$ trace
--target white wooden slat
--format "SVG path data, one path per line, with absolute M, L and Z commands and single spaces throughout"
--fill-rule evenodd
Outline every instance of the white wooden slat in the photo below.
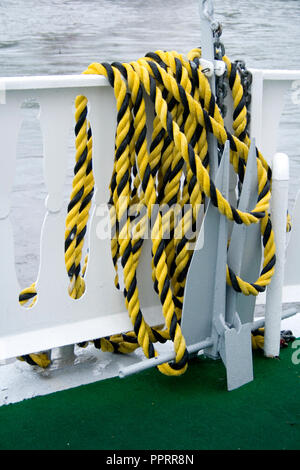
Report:
M 266 293 L 265 328 L 264 343 L 264 352 L 266 356 L 278 356 L 280 348 L 280 331 L 282 312 L 282 298 L 284 278 L 284 267 L 286 243 L 286 218 L 288 203 L 289 160 L 287 155 L 282 153 L 276 153 L 273 158 L 272 200 L 272 204 L 271 217 L 274 235 L 276 250 L 276 269 Z
M 74 97 L 72 91 L 67 90 L 62 93 L 59 89 L 40 91 L 40 121 L 43 138 L 43 161 L 45 185 L 48 193 L 45 203 L 48 212 L 44 220 L 41 238 L 41 248 L 40 267 L 37 281 L 38 301 L 42 306 L 49 301 L 50 292 L 54 293 L 59 301 L 68 294 L 67 288 L 68 284 L 68 279 L 64 261 L 65 212 L 60 212 L 63 204 L 63 192 L 67 169 L 68 145 L 68 139 L 72 113 L 72 105 Z
M 115 100 L 112 89 L 106 86 L 62 89 L 56 86 L 54 90 L 48 90 L 41 87 L 34 90 L 29 89 L 19 94 L 21 98 L 34 97 L 41 105 L 41 124 L 44 146 L 44 172 L 48 195 L 46 201 L 47 213 L 42 227 L 40 268 L 37 281 L 38 295 L 37 301 L 31 309 L 24 309 L 18 305 L 18 287 L 14 287 L 14 298 L 10 294 L 6 312 L 1 309 L 0 350 L 0 358 L 3 359 L 36 351 L 65 345 L 130 330 L 132 326 L 125 305 L 123 293 L 115 289 L 114 282 L 114 271 L 110 249 L 110 237 L 100 241 L 98 227 L 101 216 L 99 210 L 105 208 L 109 194 L 108 187 L 113 167 L 116 114 Z M 96 194 L 96 204 L 89 226 L 90 249 L 88 268 L 86 276 L 86 291 L 82 298 L 73 301 L 68 294 L 68 279 L 64 262 L 64 233 L 65 215 L 61 208 L 67 158 L 67 141 L 71 111 L 71 104 L 77 94 L 82 94 L 88 97 L 90 111 L 89 116 L 93 133 L 93 153 Z M 161 307 L 150 282 L 148 289 L 142 289 L 145 308 L 143 312 L 151 325 L 162 323 Z M 151 259 L 149 250 L 147 263 L 148 277 L 151 281 Z M 10 266 L 14 269 L 13 244 L 9 261 Z M 6 221 L 4 232 L 9 234 Z
M 6 327 L 7 323 L 9 320 L 9 307 L 13 306 L 14 309 L 18 309 L 18 297 L 20 289 L 15 270 L 15 264 L 14 243 L 12 226 L 9 217 L 5 219 L 0 219 L 0 257 L 1 261 L 0 266 L 0 277 L 1 281 L 0 288 L 1 297 L 0 318 L 0 334 Z
M 262 139 L 260 151 L 270 165 L 277 149 L 278 139 L 278 132 L 280 119 L 284 104 L 285 92 L 291 87 L 291 82 L 283 81 L 266 81 L 265 79 L 263 86 L 262 123 L 261 129 Z M 255 119 L 255 114 L 252 118 Z
M 108 203 L 109 197 L 109 184 L 113 170 L 116 121 L 116 107 L 114 95 L 111 88 L 100 88 L 96 90 L 90 90 L 86 93 L 89 103 L 89 118 L 92 130 L 93 146 L 93 169 L 95 181 L 95 206 L 90 223 L 89 238 L 89 260 L 86 275 L 86 301 L 89 309 L 93 309 L 93 305 L 97 305 L 98 315 L 102 316 L 125 311 L 124 297 L 121 291 L 117 290 L 114 283 L 115 273 L 111 257 L 110 227 Z M 106 230 L 101 230 L 106 224 Z
M 277 148 L 277 138 L 280 119 L 284 104 L 285 92 L 291 88 L 293 81 L 300 79 L 300 70 L 271 70 L 249 69 L 253 76 L 251 91 L 251 113 L 250 136 L 255 137 L 257 146 L 266 160 L 271 164 L 273 156 L 276 152 Z
M 0 332 L 5 326 L 9 318 L 9 313 L 8 306 L 13 305 L 16 309 L 18 306 L 18 300 L 19 286 L 16 274 L 15 267 L 14 243 L 12 226 L 9 219 L 10 205 L 10 200 L 16 169 L 16 154 L 17 138 L 22 119 L 20 106 L 23 98 L 19 95 L 13 94 L 10 96 L 6 96 L 5 102 L 0 105 L 0 141 L 1 143 L 0 154 L 0 254 L 1 304 L 0 325 Z
M 272 166 L 272 160 L 277 148 L 277 138 L 279 125 L 284 103 L 284 96 L 286 91 L 290 89 L 294 81 L 300 78 L 300 70 L 268 70 L 250 69 L 253 75 L 252 90 L 251 115 L 250 136 L 256 138 L 257 146 L 270 165 Z M 286 262 L 282 299 L 282 303 L 297 302 L 299 297 L 296 293 L 300 284 L 298 264 L 295 260 L 299 251 L 298 246 L 299 235 L 291 237 L 294 240 L 288 252 L 289 261 Z M 264 305 L 266 302 L 266 292 L 258 295 L 256 301 L 256 305 Z M 295 228 L 295 234 L 299 232 Z M 292 285 L 295 281 L 296 285 Z
M 47 209 L 52 212 L 56 212 L 61 209 L 63 201 L 63 191 L 67 168 L 68 146 L 69 129 L 70 129 L 72 114 L 72 105 L 74 97 L 72 91 L 66 89 L 63 93 L 58 89 L 42 91 L 40 97 L 40 124 L 43 137 L 44 177 L 46 188 L 48 192 L 48 196 L 46 202 Z
M 1 144 L 0 153 L 0 166 L 1 170 L 0 175 L 0 219 L 8 216 L 10 209 L 10 196 L 15 175 L 16 161 L 16 152 L 17 138 L 22 119 L 20 106 L 22 102 L 22 97 L 18 94 L 12 94 L 11 96 L 7 94 L 5 104 L 0 104 L 0 140 Z

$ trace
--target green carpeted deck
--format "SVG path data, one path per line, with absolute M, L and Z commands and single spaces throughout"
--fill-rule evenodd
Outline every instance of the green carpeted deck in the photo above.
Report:
M 266 359 L 260 354 L 255 354 L 254 363 L 255 381 L 233 392 L 226 392 L 225 370 L 221 363 L 202 358 L 192 361 L 186 374 L 178 378 L 170 378 L 163 376 L 155 369 L 121 380 L 116 378 L 6 406 L 0 407 L 0 449 L 92 449 L 119 450 L 148 449 L 152 450 L 241 449 L 300 449 L 300 365 L 294 365 L 291 360 L 294 350 L 290 347 L 281 352 L 281 360 Z

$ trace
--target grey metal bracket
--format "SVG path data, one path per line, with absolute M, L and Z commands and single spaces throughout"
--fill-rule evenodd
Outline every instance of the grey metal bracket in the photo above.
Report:
M 226 312 L 224 334 L 221 338 L 220 354 L 226 367 L 228 390 L 233 390 L 253 380 L 253 366 L 251 336 L 253 325 L 255 302 L 255 296 L 246 296 L 236 292 L 231 286 L 226 287 Z M 236 274 L 249 281 L 255 281 L 259 275 L 261 259 L 260 225 L 255 223 L 249 226 L 234 224 L 227 256 L 228 265 Z M 257 165 L 255 141 L 253 138 L 250 146 L 244 179 L 238 207 L 243 211 L 251 211 L 255 206 L 258 194 L 257 173 Z
M 228 265 L 236 275 L 249 282 L 255 282 L 259 276 L 261 264 L 261 258 L 262 252 L 261 243 L 260 224 L 258 223 L 249 226 L 234 224 L 228 251 Z M 257 170 L 257 161 L 256 154 L 255 139 L 252 139 L 248 155 L 248 160 L 238 207 L 242 211 L 252 211 L 256 204 L 258 195 Z M 228 286 L 226 296 L 226 322 L 232 325 L 233 317 L 237 311 L 242 323 L 253 322 L 256 297 L 251 295 L 247 296 L 237 292 L 230 286 Z
M 188 346 L 210 337 L 213 344 L 204 350 L 204 354 L 214 359 L 221 357 L 226 368 L 228 390 L 232 390 L 253 380 L 253 373 L 251 339 L 251 323 L 242 324 L 235 310 L 231 316 L 230 324 L 226 320 L 226 275 L 228 232 L 228 222 L 226 217 L 221 215 L 218 210 L 210 202 L 207 209 L 199 235 L 187 277 L 182 318 L 182 331 Z M 216 178 L 216 185 L 224 197 L 228 198 L 229 178 L 229 142 L 226 142 L 223 154 Z M 245 183 L 244 194 L 241 198 L 242 204 L 248 198 L 251 204 L 252 190 L 251 184 L 254 165 L 256 161 L 256 157 L 248 174 L 248 179 Z M 251 149 L 252 155 L 255 150 L 255 146 Z
M 246 296 L 235 291 L 231 286 L 227 286 L 226 293 L 226 312 L 224 334 L 221 338 L 220 354 L 226 367 L 228 390 L 233 390 L 253 380 L 253 366 L 251 336 L 253 325 L 255 302 L 255 296 Z M 227 259 L 228 265 L 236 274 L 249 281 L 255 281 L 259 274 L 261 262 L 260 224 L 254 224 L 247 226 L 234 224 L 231 236 Z M 257 165 L 255 141 L 253 138 L 250 146 L 244 179 L 238 207 L 243 211 L 251 211 L 255 206 L 258 194 L 257 173 Z
M 221 215 L 217 208 L 213 206 L 210 200 L 207 208 L 197 240 L 187 276 L 184 299 L 181 326 L 188 347 L 211 337 L 212 343 L 210 354 L 218 358 L 217 347 L 219 335 L 213 327 L 213 320 L 222 315 L 225 320 L 226 271 L 227 249 L 227 218 Z M 222 158 L 215 182 L 217 187 L 225 197 L 228 193 L 229 169 L 229 142 L 226 142 Z

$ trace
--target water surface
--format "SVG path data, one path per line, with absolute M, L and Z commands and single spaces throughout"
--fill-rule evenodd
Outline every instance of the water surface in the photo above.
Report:
M 131 61 L 155 49 L 174 50 L 184 53 L 201 44 L 201 32 L 197 0 L 126 0 L 0 0 L 0 76 L 44 75 L 53 74 L 80 74 L 92 61 Z M 223 40 L 227 54 L 232 60 L 243 58 L 248 67 L 300 69 L 300 0 L 251 0 L 215 0 L 215 14 L 223 26 Z M 24 110 L 24 122 L 21 129 L 18 148 L 18 169 L 13 198 L 13 213 L 16 242 L 17 265 L 20 281 L 24 286 L 35 279 L 38 262 L 38 243 L 44 210 L 45 189 L 42 174 L 42 148 L 36 108 L 27 106 Z M 291 175 L 290 198 L 292 202 L 300 182 L 300 106 L 294 105 L 288 93 L 278 140 L 278 149 L 289 154 L 291 163 Z M 72 160 L 70 161 L 69 181 L 71 177 Z

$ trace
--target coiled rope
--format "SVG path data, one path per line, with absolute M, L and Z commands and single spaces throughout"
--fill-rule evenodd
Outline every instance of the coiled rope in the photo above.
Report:
M 222 149 L 227 139 L 230 143 L 230 161 L 242 186 L 251 142 L 246 130 L 247 116 L 243 89 L 237 67 L 224 55 L 234 106 L 233 117 L 233 135 L 227 130 L 208 81 L 200 66 L 201 49 L 193 49 L 186 58 L 176 52 L 155 51 L 132 63 L 92 63 L 84 73 L 104 75 L 114 90 L 117 109 L 114 168 L 109 188 L 111 196 L 109 200 L 112 234 L 111 243 L 112 258 L 116 273 L 115 280 L 116 288 L 120 289 L 118 267 L 119 260 L 123 269 L 125 303 L 133 326 L 132 332 L 94 340 L 94 346 L 106 351 L 128 353 L 141 346 L 147 359 L 158 355 L 153 343 L 170 340 L 174 343 L 175 358 L 174 362 L 157 366 L 165 375 L 180 375 L 186 371 L 188 356 L 180 325 L 186 277 L 193 252 L 188 234 L 196 227 L 200 208 L 205 196 L 228 219 L 240 224 L 260 223 L 264 253 L 263 268 L 256 282 L 250 283 L 240 278 L 227 266 L 226 281 L 233 289 L 246 295 L 256 295 L 266 289 L 274 272 L 275 258 L 274 236 L 268 212 L 271 193 L 271 169 L 257 149 L 258 197 L 255 209 L 245 213 L 231 205 L 216 187 L 209 174 L 208 134 L 213 133 Z M 65 243 L 65 264 L 70 279 L 69 294 L 78 299 L 85 291 L 84 276 L 87 258 L 81 270 L 82 251 L 94 188 L 92 165 L 92 133 L 87 117 L 87 98 L 79 95 L 75 100 L 76 161 L 73 184 L 66 222 Z M 143 318 L 137 285 L 137 269 L 143 245 L 143 235 L 150 220 L 155 222 L 151 225 L 153 286 L 159 297 L 165 321 L 165 326 L 150 327 Z M 149 96 L 155 110 L 151 143 L 148 152 L 144 94 Z M 19 300 L 22 304 L 36 299 L 36 289 L 33 285 L 21 292 Z M 170 213 L 175 204 L 181 208 L 178 224 Z M 30 355 L 30 360 L 43 367 L 37 355 Z M 157 203 L 167 210 L 156 210 Z

